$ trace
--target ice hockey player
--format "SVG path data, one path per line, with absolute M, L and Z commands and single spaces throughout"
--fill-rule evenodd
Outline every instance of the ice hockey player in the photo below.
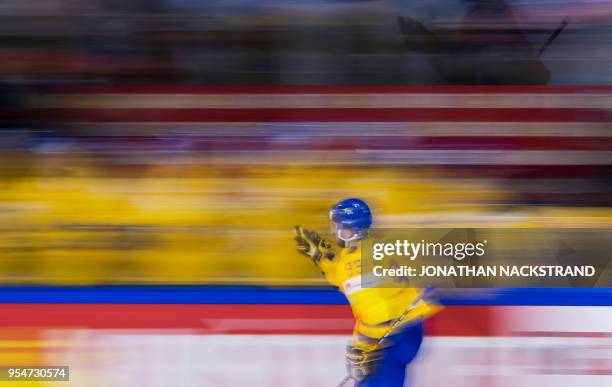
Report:
M 363 200 L 351 198 L 339 202 L 332 207 L 330 213 L 332 232 L 337 240 L 333 243 L 324 239 L 317 233 L 298 226 L 294 230 L 298 251 L 311 259 L 322 272 L 330 283 L 340 289 L 348 299 L 356 320 L 352 341 L 347 347 L 346 356 L 346 364 L 349 375 L 359 387 L 402 387 L 406 378 L 406 367 L 415 358 L 423 340 L 422 320 L 434 313 L 437 308 L 420 299 L 422 289 L 361 287 L 361 245 L 364 239 L 368 238 L 372 220 L 372 215 L 369 207 Z

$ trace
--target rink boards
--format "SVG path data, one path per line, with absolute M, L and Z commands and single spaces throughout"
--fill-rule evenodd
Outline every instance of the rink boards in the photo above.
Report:
M 165 386 L 170 379 L 183 386 L 333 386 L 343 377 L 343 352 L 353 325 L 352 313 L 340 294 L 331 289 L 275 289 L 259 287 L 227 287 L 99 286 L 95 287 L 4 287 L 0 293 L 0 359 L 3 364 L 70 364 L 72 385 Z M 607 290 L 532 290 L 502 291 L 494 297 L 476 296 L 442 300 L 448 305 L 443 312 L 427 322 L 427 338 L 419 359 L 411 370 L 414 386 L 442 386 L 451 383 L 455 386 L 609 386 L 612 375 L 612 312 Z

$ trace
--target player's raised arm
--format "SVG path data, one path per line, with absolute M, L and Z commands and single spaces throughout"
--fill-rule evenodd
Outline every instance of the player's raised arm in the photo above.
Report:
M 296 225 L 294 228 L 294 239 L 296 242 L 298 252 L 308 257 L 322 270 L 324 270 L 321 259 L 331 260 L 336 256 L 332 243 L 324 239 L 316 232 Z

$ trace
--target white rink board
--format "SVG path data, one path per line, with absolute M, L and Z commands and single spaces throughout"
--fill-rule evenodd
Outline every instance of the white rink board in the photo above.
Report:
M 122 331 L 96 331 L 55 332 L 71 343 L 67 350 L 53 355 L 56 363 L 71 364 L 71 386 L 112 386 L 117 387 L 150 386 L 213 387 L 278 386 L 291 387 L 336 386 L 344 375 L 343 355 L 348 337 L 328 335 L 194 335 L 183 332 L 165 333 Z M 427 339 L 419 357 L 410 370 L 410 385 L 420 387 L 452 386 L 457 387 L 612 387 L 612 337 L 433 337 Z

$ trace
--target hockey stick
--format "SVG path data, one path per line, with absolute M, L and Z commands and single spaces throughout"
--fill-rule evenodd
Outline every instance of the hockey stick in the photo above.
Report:
M 541 57 L 542 55 L 547 49 L 556 39 L 560 33 L 564 30 L 569 23 L 568 19 L 564 18 L 559 25 L 555 31 L 551 34 L 547 40 L 540 49 L 538 53 L 538 57 Z
M 376 350 L 383 344 L 384 340 L 395 332 L 397 328 L 401 323 L 407 316 L 417 305 L 420 301 L 424 300 L 425 296 L 430 293 L 433 288 L 430 284 L 427 287 L 423 289 L 417 297 L 411 303 L 401 315 L 396 319 L 383 336 L 381 336 L 374 345 L 372 350 Z M 342 387 L 352 378 L 348 374 L 338 385 L 338 387 Z

